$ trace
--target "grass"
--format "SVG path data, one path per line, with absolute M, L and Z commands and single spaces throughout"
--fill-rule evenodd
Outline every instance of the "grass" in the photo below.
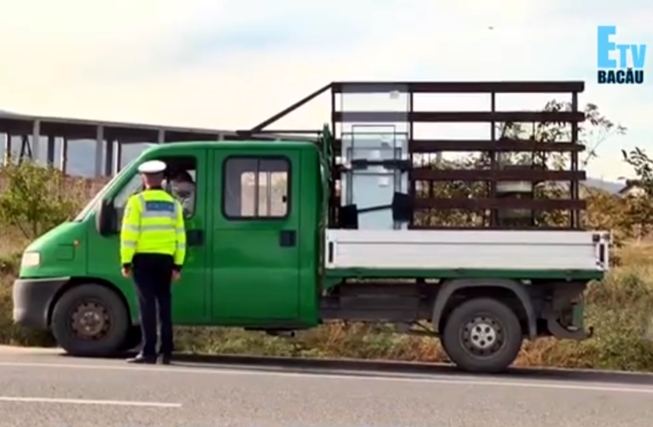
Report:
M 653 267 L 648 265 L 653 258 L 653 242 L 630 243 L 619 251 L 620 266 L 613 269 L 605 280 L 591 285 L 587 295 L 587 324 L 595 327 L 595 336 L 582 342 L 547 339 L 526 342 L 516 364 L 522 366 L 546 366 L 644 371 L 653 371 Z M 393 334 L 386 325 L 334 324 L 299 333 L 294 339 L 271 337 L 261 333 L 222 328 L 179 328 L 176 335 L 178 349 L 190 352 L 305 357 L 340 357 L 370 359 L 384 359 L 439 362 L 447 360 L 436 339 Z M 9 344 L 35 346 L 49 346 L 54 344 L 50 334 L 28 330 L 13 325 L 11 318 L 11 284 L 16 274 L 17 254 L 25 242 L 15 235 L 0 239 L 0 293 L 0 344 Z

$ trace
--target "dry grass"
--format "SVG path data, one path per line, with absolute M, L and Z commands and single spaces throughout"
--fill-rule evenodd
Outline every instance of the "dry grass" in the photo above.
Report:
M 34 346 L 50 346 L 54 344 L 54 341 L 50 334 L 46 332 L 30 330 L 13 324 L 12 315 L 11 286 L 15 277 L 17 266 L 19 262 L 19 256 L 15 254 L 9 255 L 0 255 L 0 344 L 4 344 Z M 4 240 L 0 238 L 0 243 Z
M 653 242 L 630 243 L 620 251 L 621 266 L 614 269 L 604 281 L 592 284 L 588 293 L 588 324 L 595 326 L 595 337 L 582 342 L 562 341 L 546 339 L 526 343 L 516 364 L 523 366 L 548 366 L 653 371 L 653 317 L 650 310 L 653 305 L 653 266 L 649 266 L 649 260 L 653 260 Z M 294 339 L 271 337 L 261 333 L 219 328 L 179 328 L 177 335 L 178 349 L 190 352 L 246 354 L 305 357 L 336 357 L 425 361 L 447 361 L 436 339 L 393 334 L 386 325 L 333 324 L 298 333 Z M 5 242 L 5 247 L 0 247 L 3 254 L 0 266 L 0 342 L 21 345 L 53 345 L 49 334 L 37 333 L 13 326 L 11 320 L 11 285 L 15 272 L 16 257 L 7 256 L 13 252 L 4 237 L 0 242 Z
M 29 244 L 29 239 L 16 229 L 5 229 L 0 234 L 0 259 L 6 259 L 10 258 L 18 253 L 21 253 L 24 248 Z

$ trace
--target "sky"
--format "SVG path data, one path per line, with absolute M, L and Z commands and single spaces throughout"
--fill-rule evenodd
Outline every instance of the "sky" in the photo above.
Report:
M 593 102 L 612 120 L 629 128 L 627 135 L 612 137 L 603 142 L 587 170 L 594 177 L 614 180 L 630 174 L 628 166 L 621 161 L 620 150 L 638 146 L 653 151 L 653 52 L 648 53 L 645 85 L 596 85 L 596 25 L 617 25 L 617 42 L 653 44 L 653 2 L 642 0 L 577 0 L 573 1 L 461 0 L 454 2 L 438 0 L 332 0 L 328 2 L 241 0 L 154 0 L 95 2 L 76 0 L 0 0 L 0 109 L 32 114 L 223 129 L 249 128 L 332 80 L 586 80 L 586 88 L 580 103 Z M 309 105 L 278 124 L 279 128 L 319 128 L 329 117 L 328 96 Z M 425 109 L 460 109 L 488 108 L 488 99 L 459 96 L 415 101 Z M 415 136 L 437 138 L 490 136 L 486 127 L 438 125 Z M 541 107 L 551 96 L 509 96 L 498 100 L 499 109 Z M 350 109 L 372 101 L 347 99 L 344 104 Z M 384 95 L 381 108 L 403 102 Z

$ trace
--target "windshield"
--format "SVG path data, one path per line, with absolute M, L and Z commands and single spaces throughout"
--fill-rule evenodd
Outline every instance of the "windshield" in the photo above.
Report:
M 108 191 L 123 174 L 137 159 L 133 159 L 116 175 L 99 191 L 79 213 L 72 221 L 78 222 L 82 221 L 95 207 L 99 202 L 105 196 Z

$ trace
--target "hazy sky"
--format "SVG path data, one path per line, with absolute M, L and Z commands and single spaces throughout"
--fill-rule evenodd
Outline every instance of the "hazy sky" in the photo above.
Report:
M 115 0 L 108 2 L 73 0 L 0 0 L 0 108 L 25 113 L 216 128 L 249 128 L 317 88 L 333 80 L 404 80 L 579 79 L 588 82 L 582 102 L 595 102 L 611 118 L 629 127 L 629 135 L 606 141 L 599 151 L 601 158 L 588 167 L 591 175 L 613 179 L 628 172 L 618 156 L 620 149 L 640 145 L 653 151 L 653 52 L 648 51 L 647 82 L 641 86 L 598 86 L 594 84 L 596 72 L 596 25 L 618 25 L 617 41 L 632 43 L 653 43 L 653 2 L 641 0 L 573 0 L 459 0 L 455 2 L 436 0 L 331 0 L 327 2 L 296 0 L 184 0 Z M 326 99 L 288 118 L 278 126 L 318 128 L 329 118 Z M 438 108 L 467 109 L 485 105 L 486 99 L 450 98 L 436 102 Z M 503 106 L 540 107 L 548 97 L 521 100 L 513 97 L 498 102 Z M 435 137 L 461 136 L 463 131 L 442 128 Z

